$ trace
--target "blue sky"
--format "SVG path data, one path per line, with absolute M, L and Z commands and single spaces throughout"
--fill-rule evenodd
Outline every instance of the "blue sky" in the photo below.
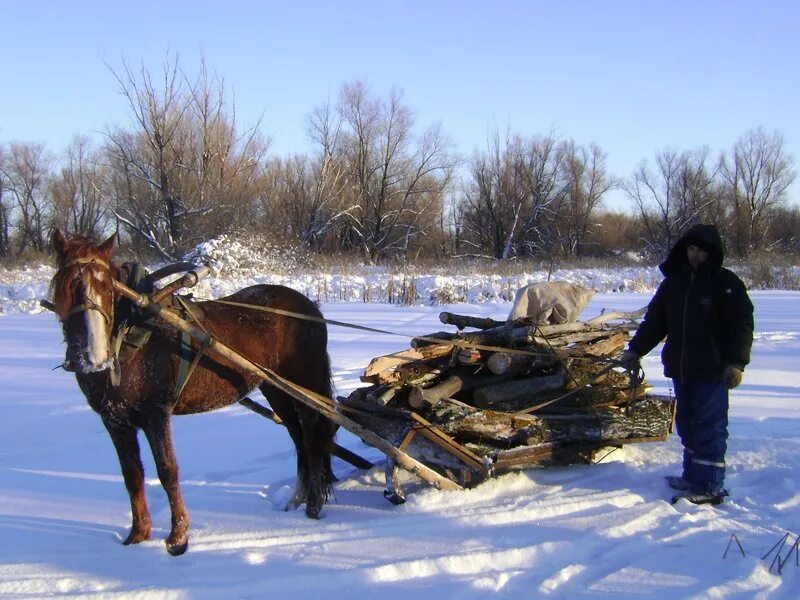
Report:
M 201 54 L 234 92 L 239 122 L 252 125 L 263 113 L 263 130 L 272 137 L 276 154 L 306 150 L 305 119 L 313 107 L 336 95 L 343 82 L 359 79 L 383 97 L 397 86 L 422 127 L 439 122 L 463 154 L 485 146 L 488 133 L 495 129 L 531 134 L 553 132 L 581 143 L 597 142 L 608 154 L 610 171 L 627 177 L 638 163 L 661 149 L 691 150 L 707 144 L 714 153 L 731 147 L 740 133 L 759 126 L 784 133 L 787 151 L 800 163 L 800 3 L 792 1 L 559 1 L 541 2 L 405 1 L 253 2 L 237 1 L 41 2 L 4 0 L 0 6 L 4 30 L 0 38 L 0 141 L 42 141 L 56 153 L 76 134 L 104 130 L 107 125 L 128 123 L 129 115 L 106 63 L 118 69 L 123 60 L 158 70 L 169 53 L 180 53 L 182 63 L 191 73 Z

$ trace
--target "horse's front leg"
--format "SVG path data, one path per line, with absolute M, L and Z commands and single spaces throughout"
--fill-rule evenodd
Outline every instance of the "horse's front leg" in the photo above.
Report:
M 172 439 L 170 416 L 166 411 L 158 416 L 153 416 L 144 429 L 151 448 L 160 481 L 168 497 L 171 510 L 171 531 L 165 542 L 169 553 L 174 556 L 182 555 L 188 547 L 189 516 L 184 503 L 180 489 L 179 482 L 178 467 Z
M 146 499 L 144 483 L 144 471 L 140 456 L 140 450 L 137 435 L 137 430 L 130 424 L 103 419 L 103 423 L 109 433 L 116 450 L 125 484 L 129 495 L 132 514 L 132 523 L 129 535 L 123 542 L 124 545 L 135 544 L 149 539 L 151 531 L 151 521 Z

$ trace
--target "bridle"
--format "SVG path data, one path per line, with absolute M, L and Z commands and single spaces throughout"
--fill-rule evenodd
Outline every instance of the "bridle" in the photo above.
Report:
M 110 331 L 113 325 L 113 316 L 101 306 L 86 296 L 84 303 L 74 305 L 70 309 L 63 317 L 58 318 L 63 323 L 68 319 L 74 315 L 91 310 L 95 310 L 103 316 Z M 82 278 L 85 267 L 93 265 L 99 266 L 104 268 L 110 273 L 111 269 L 109 263 L 101 259 L 91 257 L 89 258 L 79 258 L 71 261 L 58 269 L 58 272 L 77 265 Z M 113 309 L 113 301 L 112 303 L 112 311 Z
M 113 332 L 113 326 L 114 320 L 113 316 L 114 304 L 113 299 L 111 305 L 111 314 L 90 298 L 85 295 L 84 303 L 74 305 L 64 316 L 58 318 L 64 327 L 67 320 L 74 315 L 93 310 L 99 312 L 106 322 L 109 332 Z M 77 265 L 79 270 L 79 275 L 83 277 L 85 269 L 92 266 L 103 267 L 111 276 L 111 267 L 107 261 L 92 257 L 76 258 L 60 267 L 57 272 L 62 271 Z M 115 387 L 119 385 L 121 376 L 121 370 L 118 357 L 120 347 L 123 336 L 119 332 L 117 338 L 111 342 L 113 359 L 113 366 L 110 371 L 111 384 Z M 64 361 L 64 369 L 71 370 L 67 365 L 68 361 Z

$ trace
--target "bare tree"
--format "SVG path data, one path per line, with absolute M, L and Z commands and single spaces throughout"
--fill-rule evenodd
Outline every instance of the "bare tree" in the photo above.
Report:
M 594 216 L 601 203 L 604 196 L 615 184 L 614 179 L 610 177 L 605 166 L 606 156 L 599 146 L 592 144 L 588 148 L 576 145 L 573 140 L 564 143 L 561 150 L 563 157 L 560 163 L 560 171 L 561 185 L 565 193 L 559 197 L 560 201 L 554 215 L 555 230 L 557 235 L 556 240 L 561 250 L 561 254 L 566 257 L 580 257 L 590 235 Z
M 277 232 L 311 248 L 320 249 L 333 237 L 332 233 L 338 221 L 348 209 L 342 208 L 343 196 L 348 180 L 347 166 L 344 159 L 342 145 L 343 140 L 341 114 L 328 102 L 314 109 L 308 120 L 308 136 L 314 147 L 311 155 L 299 155 L 271 160 L 263 175 L 259 193 L 259 200 L 268 223 L 267 227 Z
M 44 145 L 36 143 L 10 143 L 8 154 L 2 166 L 2 173 L 6 182 L 7 192 L 11 197 L 19 217 L 14 227 L 17 231 L 17 254 L 30 249 L 40 252 L 46 251 L 48 235 L 45 230 L 50 210 L 50 201 L 47 191 L 48 179 L 52 160 Z
M 193 199 L 195 205 L 206 215 L 202 220 L 202 227 L 195 217 L 192 222 L 193 234 L 188 241 L 197 242 L 200 237 L 214 235 L 235 226 L 246 216 L 265 163 L 269 142 L 260 132 L 260 119 L 254 126 L 239 130 L 235 108 L 226 109 L 224 81 L 209 73 L 203 60 L 199 75 L 194 82 L 185 81 L 191 96 L 189 103 L 191 114 L 185 126 L 188 130 L 188 142 L 182 162 L 186 167 L 183 179 L 184 195 Z
M 329 101 L 314 110 L 309 118 L 308 125 L 308 136 L 317 149 L 312 157 L 311 170 L 313 185 L 307 208 L 302 240 L 313 247 L 318 246 L 319 240 L 333 228 L 338 219 L 348 212 L 351 207 L 342 206 L 343 193 L 349 183 L 348 174 L 342 147 L 344 141 L 342 115 L 340 111 L 336 111 Z
M 553 258 L 555 254 L 556 239 L 557 235 L 554 225 L 561 205 L 568 192 L 568 186 L 564 184 L 560 175 L 566 153 L 552 130 L 548 135 L 534 137 L 529 140 L 526 154 L 524 171 L 529 179 L 527 185 L 530 197 L 529 206 L 525 212 L 527 216 L 524 224 L 522 244 L 526 254 L 543 256 Z
M 782 206 L 786 198 L 786 193 L 796 176 L 793 166 L 793 159 L 785 153 L 783 136 L 777 131 L 767 135 L 761 128 L 744 133 L 735 144 L 731 157 L 723 159 L 722 170 L 727 186 L 735 229 L 734 245 L 739 256 L 744 257 L 751 251 L 759 251 L 767 238 L 776 209 Z
M 559 166 L 562 156 L 554 135 L 526 138 L 519 135 L 507 135 L 503 141 L 496 133 L 487 152 L 474 154 L 471 164 L 471 179 L 467 181 L 460 205 L 460 216 L 465 240 L 483 252 L 489 252 L 492 257 L 506 259 L 515 254 L 549 252 L 552 244 L 551 226 L 553 212 L 564 191 L 558 180 Z
M 6 158 L 4 144 L 0 148 L 0 259 L 9 257 L 11 255 L 10 236 L 10 216 L 11 208 L 8 190 L 8 184 L 5 175 L 5 164 Z
M 173 258 L 189 244 L 231 226 L 241 205 L 253 199 L 267 144 L 256 127 L 239 133 L 234 113 L 226 113 L 223 82 L 208 74 L 204 62 L 198 76 L 191 80 L 181 71 L 177 57 L 165 64 L 159 81 L 144 66 L 136 73 L 125 63 L 120 73 L 112 71 L 134 117 L 131 131 L 120 128 L 107 132 L 107 153 L 113 169 L 114 213 L 133 235 L 141 238 L 163 258 Z
M 501 141 L 499 134 L 495 134 L 487 152 L 474 154 L 470 167 L 471 179 L 466 182 L 462 199 L 462 213 L 459 220 L 465 231 L 465 239 L 479 254 L 485 252 L 495 258 L 508 258 L 514 250 L 522 213 L 525 207 L 527 191 L 524 185 L 525 175 L 522 170 L 525 142 L 521 136 L 509 136 Z
M 774 247 L 786 253 L 797 254 L 800 250 L 800 209 L 796 206 L 782 207 L 776 208 L 773 220 L 774 224 L 771 230 L 771 242 Z
M 53 205 L 53 225 L 65 232 L 90 236 L 99 236 L 107 223 L 107 211 L 109 199 L 108 178 L 105 172 L 106 168 L 99 163 L 90 146 L 88 138 L 79 136 L 66 149 L 62 166 L 59 172 L 52 177 L 49 186 L 49 191 Z
M 450 183 L 457 160 L 452 154 L 451 145 L 438 127 L 430 128 L 417 138 L 413 136 L 413 116 L 409 108 L 404 105 L 398 92 L 393 92 L 386 101 L 372 98 L 363 83 L 356 82 L 343 86 L 338 107 L 344 128 L 343 134 L 342 158 L 347 169 L 347 186 L 342 192 L 339 213 L 344 218 L 339 237 L 345 246 L 359 247 L 366 261 L 371 262 L 393 254 L 405 254 L 414 239 L 425 235 L 436 223 L 432 217 L 439 214 L 444 194 Z
M 712 192 L 716 171 L 708 168 L 708 151 L 704 149 L 693 152 L 677 152 L 668 149 L 657 153 L 655 160 L 656 172 L 650 171 L 646 162 L 642 162 L 631 177 L 622 187 L 633 201 L 645 227 L 645 241 L 652 252 L 663 257 L 681 235 L 704 215 L 713 200 Z

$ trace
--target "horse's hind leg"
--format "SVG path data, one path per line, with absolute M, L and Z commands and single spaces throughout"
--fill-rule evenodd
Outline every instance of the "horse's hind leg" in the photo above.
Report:
M 171 432 L 170 415 L 165 412 L 151 418 L 144 430 L 149 442 L 152 451 L 160 481 L 167 495 L 171 510 L 171 531 L 165 542 L 169 553 L 174 556 L 182 555 L 188 547 L 189 516 L 182 498 L 179 482 L 178 467 L 175 455 Z
M 286 394 L 267 384 L 262 384 L 260 389 L 272 407 L 287 429 L 296 449 L 297 469 L 297 474 L 294 493 L 285 510 L 292 510 L 306 502 L 308 491 L 308 472 L 307 455 L 303 440 L 303 430 L 294 405 L 294 400 Z
M 310 518 L 318 518 L 331 490 L 333 477 L 330 452 L 332 441 L 332 429 L 328 420 L 315 410 L 304 406 L 298 408 L 303 429 L 303 442 L 306 452 L 308 464 L 308 496 L 306 502 L 306 515 Z
M 128 424 L 121 424 L 104 419 L 104 425 L 109 433 L 116 450 L 125 484 L 129 495 L 132 514 L 132 523 L 129 535 L 123 542 L 124 545 L 135 544 L 150 538 L 151 528 L 151 521 L 146 499 L 144 483 L 144 472 L 140 457 L 140 450 L 138 442 L 136 429 Z

